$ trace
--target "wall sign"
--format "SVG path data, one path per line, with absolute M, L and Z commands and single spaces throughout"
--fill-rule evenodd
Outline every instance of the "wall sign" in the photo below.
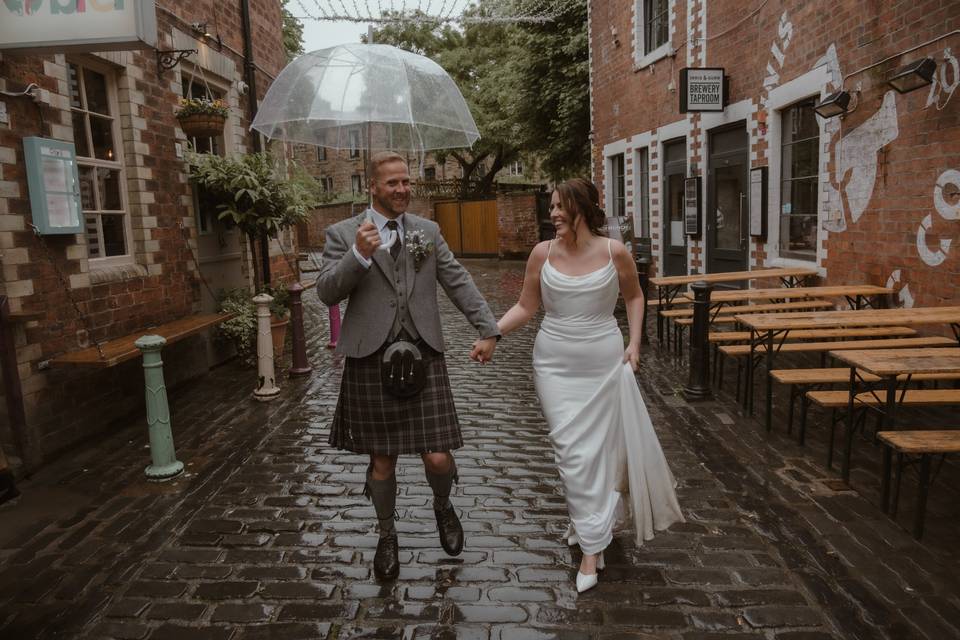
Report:
M 82 52 L 155 48 L 157 44 L 157 28 L 155 0 L 1 0 L 0 5 L 0 49 L 40 53 Z
M 74 144 L 60 141 L 35 137 L 25 137 L 23 142 L 33 223 L 41 234 L 77 234 L 83 232 L 80 191 L 75 149 Z
M 684 183 L 684 234 L 691 236 L 696 236 L 701 234 L 701 201 L 700 197 L 701 189 L 701 177 L 693 177 L 685 178 Z
M 750 223 L 749 232 L 751 236 L 765 237 L 767 230 L 767 166 L 750 169 L 749 193 L 750 197 L 749 204 Z
M 722 112 L 727 104 L 727 82 L 723 68 L 685 68 L 680 71 L 680 113 L 707 111 Z

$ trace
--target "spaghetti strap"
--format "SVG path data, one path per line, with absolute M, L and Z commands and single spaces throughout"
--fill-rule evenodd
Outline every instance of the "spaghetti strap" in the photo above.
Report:
M 548 253 L 547 258 L 549 259 L 550 256 L 552 252 L 552 249 L 554 242 L 553 238 L 549 241 L 548 248 Z
M 612 239 L 608 239 L 608 254 L 611 260 L 612 260 Z

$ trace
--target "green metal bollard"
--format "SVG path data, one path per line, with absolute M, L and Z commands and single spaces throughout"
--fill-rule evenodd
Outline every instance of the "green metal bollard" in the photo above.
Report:
M 146 394 L 146 410 L 152 463 L 144 470 L 149 481 L 163 481 L 177 476 L 183 472 L 184 466 L 176 457 L 171 428 L 169 411 L 163 374 L 163 365 L 160 352 L 166 341 L 163 337 L 154 335 L 141 336 L 134 344 L 142 353 Z

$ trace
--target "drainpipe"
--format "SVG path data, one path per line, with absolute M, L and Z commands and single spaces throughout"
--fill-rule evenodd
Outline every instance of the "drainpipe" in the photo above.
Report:
M 256 84 L 256 71 L 253 50 L 249 0 L 241 0 L 240 4 L 242 19 L 245 82 L 248 86 L 249 116 L 251 123 L 258 112 L 258 94 Z M 269 252 L 269 239 L 265 236 L 260 236 L 260 248 L 261 266 L 263 277 L 263 284 L 268 285 L 271 279 L 270 275 Z M 252 147 L 255 153 L 262 150 L 258 133 L 252 133 Z

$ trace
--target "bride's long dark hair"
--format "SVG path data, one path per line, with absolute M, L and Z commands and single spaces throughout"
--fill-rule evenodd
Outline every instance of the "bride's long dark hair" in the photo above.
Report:
M 591 234 L 599 236 L 606 236 L 603 230 L 606 220 L 605 212 L 599 207 L 599 193 L 597 188 L 591 181 L 581 178 L 573 178 L 557 185 L 555 190 L 558 194 L 562 208 L 570 217 L 569 223 L 576 242 L 576 223 L 578 218 L 582 217 Z

